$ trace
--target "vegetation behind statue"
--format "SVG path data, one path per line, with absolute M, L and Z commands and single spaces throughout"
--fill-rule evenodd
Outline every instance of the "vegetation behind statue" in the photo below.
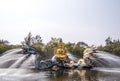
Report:
M 42 41 L 42 39 L 40 35 L 32 36 L 31 32 L 23 39 L 25 40 L 21 42 L 22 45 L 24 44 L 29 45 L 35 48 L 36 48 L 39 53 L 44 54 L 42 55 L 46 58 L 49 58 L 53 56 L 51 55 L 55 52 L 53 51 L 56 46 L 57 46 L 57 42 L 59 38 L 51 38 L 51 39 L 48 43 L 44 44 Z M 120 55 L 120 43 L 119 39 L 117 40 L 113 40 L 111 39 L 113 38 L 109 37 L 105 40 L 106 44 L 105 46 L 100 45 L 102 46 L 98 46 L 98 50 L 100 50 L 110 52 L 115 54 Z M 83 55 L 84 48 L 85 49 L 88 45 L 86 43 L 79 41 L 81 42 L 74 43 L 70 43 L 72 42 L 65 43 L 66 48 L 67 48 L 69 53 L 76 55 L 80 57 L 84 56 Z M 16 48 L 21 46 L 21 45 L 11 45 L 10 46 L 9 41 L 1 39 L 0 42 L 0 54 L 1 54 L 6 51 L 10 49 Z

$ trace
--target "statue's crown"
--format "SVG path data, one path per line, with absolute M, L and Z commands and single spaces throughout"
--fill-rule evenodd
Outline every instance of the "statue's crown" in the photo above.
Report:
M 62 40 L 63 39 L 59 39 L 58 44 L 58 49 L 59 47 L 64 48 L 64 44 Z

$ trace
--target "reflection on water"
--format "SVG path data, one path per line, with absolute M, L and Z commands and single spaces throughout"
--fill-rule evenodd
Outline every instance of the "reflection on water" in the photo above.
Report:
M 32 70 L 28 69 L 30 70 L 24 69 L 0 69 L 0 81 L 44 81 L 42 80 L 47 81 L 46 78 L 47 80 L 46 76 L 47 78 L 46 73 L 47 72 L 41 72 Z
M 112 73 L 114 72 L 100 71 L 98 71 L 94 69 L 92 70 L 74 70 L 64 71 L 66 70 L 61 71 L 57 71 L 51 74 L 50 73 L 48 77 L 49 81 L 120 81 L 120 77 L 119 79 L 120 75 L 120 72 L 115 73 L 117 72 Z M 107 68 L 106 69 L 107 71 Z M 115 72 L 115 69 L 114 70 Z
M 61 72 L 58 71 L 53 74 L 49 75 L 49 81 L 96 81 L 96 78 L 93 76 L 92 75 L 94 75 L 94 73 L 91 73 L 91 71 L 90 70 L 69 70 L 69 71 L 60 71 Z M 89 73 L 87 74 L 87 73 Z M 92 76 L 92 77 L 91 76 Z
M 119 78 L 120 80 L 119 76 L 120 78 L 120 71 L 117 70 L 120 70 L 120 69 L 114 68 L 97 68 L 90 70 L 67 70 L 51 71 L 40 71 L 24 69 L 12 69 L 8 68 L 10 69 L 0 69 L 0 81 L 120 81 Z

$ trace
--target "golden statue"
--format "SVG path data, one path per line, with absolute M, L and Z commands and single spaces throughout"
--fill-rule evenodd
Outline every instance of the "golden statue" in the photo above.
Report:
M 62 39 L 60 39 L 58 43 L 58 45 L 56 49 L 55 47 L 54 54 L 56 59 L 64 61 L 67 59 L 67 53 L 66 55 L 67 51 L 67 50 L 64 46 L 64 42 L 63 44 Z

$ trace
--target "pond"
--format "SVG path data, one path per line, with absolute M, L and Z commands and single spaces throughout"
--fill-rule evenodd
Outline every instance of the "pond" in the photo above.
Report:
M 26 69 L 0 69 L 0 81 L 120 81 L 120 69 L 118 68 L 92 68 L 94 69 L 89 70 L 91 69 L 84 70 L 86 69 L 82 70 L 61 70 L 63 69 L 56 71 L 41 71 Z

